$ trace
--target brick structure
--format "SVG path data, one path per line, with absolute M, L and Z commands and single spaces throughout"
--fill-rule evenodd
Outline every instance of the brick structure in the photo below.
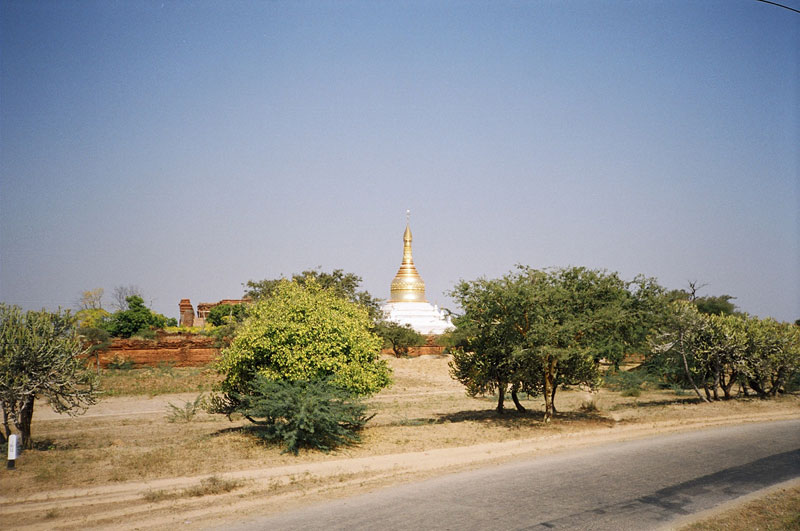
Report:
M 191 327 L 204 327 L 206 320 L 211 309 L 219 305 L 225 304 L 230 305 L 235 305 L 248 303 L 253 300 L 248 297 L 240 299 L 223 299 L 217 302 L 213 303 L 204 302 L 198 303 L 196 314 L 189 298 L 183 299 L 179 302 L 180 320 L 180 326 Z
M 194 326 L 194 316 L 195 316 L 193 307 L 189 299 L 182 299 L 179 303 L 180 326 L 190 327 Z
M 157 332 L 156 340 L 128 339 L 115 338 L 108 349 L 100 353 L 100 365 L 106 367 L 111 360 L 129 360 L 137 366 L 157 366 L 161 363 L 168 363 L 178 367 L 189 367 L 204 366 L 216 359 L 220 353 L 219 343 L 215 338 L 191 334 L 166 334 Z
M 417 347 L 409 347 L 408 357 L 417 357 L 427 355 L 434 355 L 439 356 L 444 354 L 445 347 L 437 344 L 438 335 L 427 335 L 425 344 Z M 396 356 L 392 348 L 385 348 L 381 350 L 381 355 Z

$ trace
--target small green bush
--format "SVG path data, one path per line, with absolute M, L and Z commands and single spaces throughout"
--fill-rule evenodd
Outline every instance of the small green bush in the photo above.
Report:
M 176 363 L 170 360 L 162 360 L 157 363 L 156 368 L 160 373 L 167 375 L 173 375 Z
M 156 339 L 156 335 L 155 331 L 149 328 L 143 328 L 138 331 L 131 337 L 134 339 L 148 340 L 152 340 Z
M 133 361 L 127 358 L 116 355 L 108 362 L 107 369 L 120 370 L 129 370 L 134 368 L 135 364 Z
M 164 331 L 169 334 L 201 334 L 205 329 L 202 327 L 172 326 L 164 326 Z
M 800 391 L 800 371 L 797 371 L 788 379 L 784 386 L 783 391 L 787 393 L 794 393 Z
M 381 321 L 375 325 L 374 331 L 384 339 L 384 348 L 391 348 L 397 358 L 401 357 L 408 356 L 410 348 L 424 345 L 426 341 L 426 337 L 417 332 L 409 324 L 403 325 L 389 321 Z
M 365 415 L 366 405 L 327 381 L 303 382 L 269 381 L 259 374 L 251 384 L 248 394 L 233 394 L 232 398 L 237 402 L 235 410 L 256 424 L 255 433 L 267 440 L 281 442 L 286 446 L 284 452 L 291 452 L 297 455 L 300 448 L 314 448 L 327 452 L 338 446 L 360 443 L 359 432 L 370 418 Z
M 605 386 L 613 390 L 620 392 L 621 396 L 634 397 L 640 396 L 642 389 L 648 387 L 651 383 L 651 378 L 645 372 L 633 370 L 631 371 L 610 371 L 605 374 L 603 379 Z
M 674 394 L 678 396 L 683 396 L 687 394 L 686 390 L 679 384 L 677 383 L 672 383 L 669 387 Z
M 205 395 L 199 394 L 194 401 L 186 401 L 182 407 L 180 407 L 168 402 L 168 413 L 166 417 L 168 421 L 172 423 L 177 422 L 189 422 L 194 419 L 198 411 L 202 410 L 206 404 Z

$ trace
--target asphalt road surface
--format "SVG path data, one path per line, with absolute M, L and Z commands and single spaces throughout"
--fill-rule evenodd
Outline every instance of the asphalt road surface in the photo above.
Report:
M 384 489 L 360 496 L 321 504 L 290 513 L 243 522 L 225 529 L 256 530 L 511 530 L 584 529 L 633 530 L 661 528 L 684 516 L 712 508 L 722 503 L 781 482 L 800 477 L 800 420 L 727 427 L 604 445 L 593 448 L 439 477 L 431 480 Z

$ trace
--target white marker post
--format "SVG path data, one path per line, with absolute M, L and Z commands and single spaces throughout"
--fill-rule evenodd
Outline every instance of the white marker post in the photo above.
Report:
M 8 443 L 8 458 L 7 469 L 15 469 L 15 461 L 17 458 L 17 435 L 13 434 L 9 436 Z

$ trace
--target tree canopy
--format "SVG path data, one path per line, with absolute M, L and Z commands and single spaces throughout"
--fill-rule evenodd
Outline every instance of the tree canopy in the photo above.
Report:
M 329 380 L 333 385 L 354 395 L 368 395 L 376 392 L 390 383 L 389 367 L 378 357 L 382 340 L 370 330 L 371 321 L 366 310 L 361 306 L 343 298 L 334 290 L 324 288 L 311 278 L 303 282 L 280 280 L 272 287 L 270 296 L 256 299 L 248 310 L 248 316 L 238 329 L 230 346 L 224 350 L 216 368 L 225 376 L 220 389 L 226 393 L 244 392 L 251 381 L 259 374 L 271 381 L 310 381 Z
M 0 401 L 3 411 L 4 441 L 11 433 L 10 421 L 21 434 L 24 448 L 31 448 L 31 425 L 35 400 L 39 398 L 46 398 L 54 410 L 60 413 L 77 414 L 84 412 L 87 407 L 95 403 L 94 374 L 85 368 L 84 350 L 75 329 L 75 318 L 69 313 L 38 311 L 22 312 L 19 307 L 0 304 Z
M 380 316 L 380 299 L 373 298 L 367 291 L 358 289 L 362 281 L 361 277 L 353 273 L 346 273 L 341 269 L 336 269 L 329 273 L 314 269 L 292 275 L 291 280 L 302 286 L 312 282 L 318 286 L 331 291 L 338 296 L 366 308 L 371 318 L 377 320 Z M 277 287 L 285 278 L 267 279 L 259 281 L 248 281 L 245 285 L 245 295 L 256 300 L 271 296 Z
M 108 331 L 112 336 L 117 337 L 127 338 L 135 334 L 148 331 L 153 329 L 162 328 L 167 325 L 167 318 L 161 314 L 155 313 L 145 306 L 143 299 L 138 295 L 131 295 L 126 298 L 127 309 L 115 312 L 108 320 L 105 326 Z
M 426 340 L 425 336 L 417 332 L 408 324 L 403 325 L 390 321 L 383 320 L 376 323 L 374 330 L 384 341 L 384 347 L 392 349 L 396 357 L 407 356 L 411 347 L 417 347 L 425 344 Z
M 457 328 L 451 371 L 452 376 L 465 384 L 470 395 L 498 392 L 498 411 L 502 413 L 504 393 L 510 388 L 513 401 L 518 409 L 524 409 L 516 396 L 519 391 L 545 395 L 545 420 L 549 421 L 555 412 L 554 399 L 558 386 L 580 384 L 595 386 L 598 377 L 597 363 L 601 358 L 618 365 L 625 353 L 640 347 L 660 317 L 662 288 L 653 280 L 640 277 L 630 282 L 622 281 L 617 274 L 577 267 L 543 271 L 520 267 L 501 278 L 459 282 L 451 293 L 464 311 L 453 321 Z
M 247 306 L 244 304 L 219 304 L 211 309 L 206 319 L 209 323 L 215 326 L 222 326 L 228 324 L 241 322 L 246 317 Z
M 736 298 L 726 294 L 715 296 L 716 295 L 699 296 L 698 293 L 701 289 L 707 286 L 707 284 L 699 284 L 695 281 L 688 281 L 688 289 L 680 289 L 672 290 L 665 295 L 668 301 L 682 300 L 690 302 L 696 307 L 699 312 L 704 314 L 727 315 L 737 313 L 736 305 L 731 301 Z
M 743 314 L 723 314 L 702 313 L 697 306 L 688 301 L 677 300 L 670 304 L 667 318 L 659 329 L 650 339 L 651 346 L 647 361 L 648 369 L 660 375 L 665 381 L 691 385 L 701 400 L 708 401 L 731 398 L 733 386 L 738 383 L 745 392 L 748 388 L 763 398 L 773 396 L 783 389 L 800 370 L 800 328 L 787 323 L 779 323 L 772 319 L 760 319 Z

